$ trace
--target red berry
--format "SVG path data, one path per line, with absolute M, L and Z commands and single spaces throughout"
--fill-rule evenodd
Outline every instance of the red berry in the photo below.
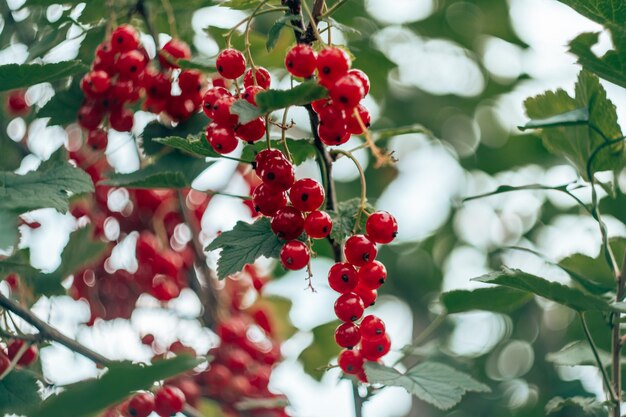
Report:
M 364 98 L 364 90 L 361 81 L 357 78 L 350 75 L 344 75 L 336 81 L 330 90 L 330 95 L 335 105 L 344 109 L 351 110 L 358 105 L 360 101 Z
M 362 127 L 360 122 L 356 117 L 353 110 L 347 122 L 347 129 L 350 134 L 359 135 L 364 133 L 365 131 Z M 369 128 L 371 121 L 371 116 L 368 110 L 364 106 L 359 104 L 356 109 L 357 109 L 360 118 L 365 128 Z
M 221 98 L 225 96 L 231 96 L 228 90 L 222 87 L 215 87 L 206 91 L 203 97 L 203 109 L 208 117 L 213 118 L 214 112 L 214 107 L 217 101 Z
M 106 131 L 102 129 L 97 129 L 91 130 L 88 134 L 87 142 L 90 146 L 96 150 L 102 150 L 106 149 L 108 141 L 108 135 Z
M 376 361 L 388 353 L 390 349 L 390 340 L 387 334 L 382 335 L 384 336 L 374 339 L 363 339 L 361 343 L 361 353 L 364 359 L 372 361 Z
M 236 101 L 236 98 L 230 95 L 224 95 L 218 99 L 215 103 L 213 107 L 213 118 L 215 122 L 221 125 L 234 127 L 238 121 L 238 116 L 235 114 L 231 114 L 231 108 L 232 104 Z
M 386 332 L 385 324 L 381 319 L 373 315 L 369 315 L 364 317 L 360 325 L 361 333 L 361 338 L 369 340 L 374 340 L 380 338 L 384 336 Z
M 150 334 L 145 334 L 141 339 L 141 343 L 145 345 L 151 346 L 154 343 L 155 339 L 154 335 Z
M 347 73 L 350 68 L 350 58 L 342 49 L 335 47 L 328 47 L 319 52 L 316 63 L 319 76 L 321 85 L 330 86 L 341 77 Z
M 364 286 L 359 283 L 353 291 L 361 298 L 365 307 L 369 307 L 375 304 L 377 297 L 377 290 L 368 288 Z
M 266 149 L 261 151 L 256 155 L 255 160 L 255 171 L 260 178 L 262 176 L 261 172 L 265 169 L 267 161 L 268 161 L 274 158 L 281 158 L 286 159 L 281 151 L 277 149 Z
M 358 277 L 356 269 L 350 263 L 336 263 L 330 268 L 328 276 L 329 286 L 334 290 L 340 293 L 346 293 L 351 291 L 358 285 Z
M 253 360 L 249 353 L 244 350 L 240 348 L 230 348 L 225 354 L 223 361 L 226 366 L 234 373 L 243 373 L 250 365 Z
M 228 79 L 235 79 L 240 77 L 245 72 L 246 62 L 244 56 L 241 52 L 234 49 L 224 49 L 218 56 L 216 62 L 217 69 L 221 76 Z
M 165 275 L 156 275 L 152 281 L 152 285 L 150 293 L 154 296 L 157 300 L 165 302 L 169 301 L 177 297 L 180 293 L 180 289 L 178 285 L 172 278 Z
M 291 203 L 298 209 L 304 212 L 308 212 L 316 210 L 323 204 L 325 195 L 324 190 L 320 183 L 310 178 L 305 178 L 295 182 L 291 187 L 289 195 Z
M 350 134 L 348 133 L 346 129 L 336 129 L 330 128 L 325 125 L 320 124 L 318 127 L 318 135 L 320 139 L 325 145 L 330 146 L 337 146 L 347 142 L 350 138 Z
M 246 142 L 251 143 L 259 140 L 265 136 L 266 130 L 266 126 L 264 118 L 257 118 L 245 124 L 238 125 L 235 130 L 238 137 Z
M 356 266 L 362 266 L 374 260 L 377 254 L 377 250 L 375 244 L 364 235 L 352 235 L 346 242 L 344 249 L 345 256 L 348 262 Z
M 168 77 L 164 73 L 157 72 L 145 71 L 142 80 L 142 84 L 145 90 L 148 97 L 157 98 L 169 98 L 171 91 L 171 83 Z
M 335 331 L 335 340 L 338 345 L 345 348 L 351 349 L 359 343 L 361 336 L 359 326 L 351 322 L 347 322 L 339 325 Z
M 37 359 L 38 353 L 38 349 L 36 345 L 31 345 L 27 347 L 18 361 L 17 364 L 24 366 L 30 366 Z M 7 347 L 7 352 L 9 359 L 13 360 L 26 343 L 24 340 L 17 339 L 9 343 Z
M 108 74 L 104 71 L 93 71 L 88 73 L 89 77 L 89 85 L 92 92 L 98 94 L 102 94 L 106 92 L 110 88 L 111 84 L 110 78 Z
M 118 80 L 111 88 L 109 95 L 110 100 L 113 107 L 121 107 L 125 102 L 135 101 L 139 98 L 138 89 L 135 88 L 135 84 L 131 80 L 125 81 Z
M 111 47 L 113 51 L 120 52 L 124 52 L 132 50 L 137 49 L 139 45 L 139 36 L 136 30 L 132 26 L 124 24 L 118 27 L 112 32 L 111 37 Z
M 303 242 L 296 240 L 292 240 L 284 245 L 281 250 L 280 255 L 281 262 L 284 267 L 289 270 L 299 270 L 305 267 L 308 263 L 310 259 L 310 255 L 308 247 Z
M 366 229 L 367 235 L 373 242 L 384 244 L 390 243 L 397 235 L 398 227 L 396 220 L 391 214 L 385 211 L 378 211 L 369 216 L 366 223 Z
M 257 86 L 263 89 L 267 89 L 270 87 L 271 79 L 270 73 L 266 69 L 262 67 L 255 67 L 257 68 L 252 68 L 246 71 L 243 82 L 245 88 L 246 87 Z M 256 78 L 256 83 L 254 82 Z
M 212 363 L 207 371 L 201 374 L 204 382 L 210 389 L 214 388 L 218 388 L 223 386 L 229 382 L 232 377 L 232 372 L 225 366 L 221 364 L 217 363 Z
M 256 106 L 256 96 L 259 92 L 263 92 L 264 90 L 259 86 L 247 86 L 241 96 L 243 99 Z
M 185 42 L 176 39 L 172 39 L 164 45 L 159 53 L 159 61 L 162 67 L 167 68 L 178 68 L 176 61 L 179 59 L 187 59 L 191 57 L 191 51 L 189 47 Z
M 285 191 L 289 189 L 294 184 L 295 176 L 294 167 L 288 160 L 282 157 L 268 159 L 263 165 L 263 169 L 260 172 L 263 183 L 280 190 Z
M 367 288 L 374 289 L 379 288 L 385 281 L 387 277 L 387 272 L 385 266 L 380 262 L 375 260 L 367 263 L 360 268 L 358 272 L 359 284 Z
M 352 69 L 348 71 L 348 75 L 350 75 L 358 79 L 361 83 L 363 87 L 364 91 L 364 96 L 368 94 L 370 90 L 370 84 L 369 77 L 362 71 L 358 69 Z
M 348 292 L 347 293 L 341 294 L 334 304 L 334 310 L 337 317 L 341 320 L 345 322 L 355 321 L 362 317 L 365 308 L 362 300 L 355 292 Z
M 28 112 L 29 106 L 25 98 L 25 92 L 22 90 L 14 90 L 9 93 L 7 100 L 7 108 L 9 112 L 14 115 L 22 115 Z
M 180 73 L 178 79 L 178 83 L 183 95 L 195 94 L 199 94 L 202 89 L 202 76 L 200 71 L 194 70 L 185 70 Z
M 303 231 L 304 225 L 304 220 L 300 211 L 291 206 L 286 206 L 279 209 L 271 220 L 271 228 L 278 237 L 284 240 L 292 240 L 298 238 Z
M 79 109 L 78 116 L 78 120 L 80 125 L 85 128 L 89 130 L 95 129 L 101 122 L 103 118 L 103 109 L 99 106 L 92 102 L 90 103 L 83 103 Z
M 286 206 L 287 202 L 287 198 L 285 193 L 269 186 L 265 184 L 261 184 L 257 186 L 252 194 L 252 200 L 255 210 L 266 216 L 273 216 L 276 212 L 279 209 Z
M 235 150 L 239 142 L 236 137 L 233 129 L 217 125 L 210 129 L 212 130 L 209 135 L 209 128 L 207 128 L 207 138 L 210 144 L 216 152 L 223 154 L 227 154 Z M 209 126 L 215 125 L 212 122 Z
M 172 386 L 164 386 L 155 393 L 155 409 L 156 413 L 163 417 L 169 417 L 183 410 L 185 402 L 185 397 L 183 392 L 179 388 Z
M 155 404 L 155 400 L 153 394 L 146 392 L 142 392 L 136 394 L 131 398 L 127 404 L 127 411 L 129 416 L 134 417 L 148 417 L 154 410 Z
M 289 73 L 296 77 L 307 78 L 312 76 L 316 68 L 317 59 L 315 51 L 308 45 L 304 44 L 298 44 L 291 49 L 286 55 L 285 60 L 285 66 Z
M 112 111 L 109 117 L 109 122 L 112 128 L 120 132 L 127 132 L 131 130 L 133 126 L 133 113 L 130 109 L 120 108 Z
M 239 341 L 246 337 L 247 325 L 240 317 L 234 316 L 226 320 L 217 324 L 216 328 L 216 332 L 220 338 L 223 343 L 234 343 Z
M 147 64 L 147 60 L 144 54 L 143 54 L 137 50 L 133 50 L 124 53 L 120 55 L 116 65 L 122 77 L 135 80 L 139 77 L 144 70 Z
M 320 125 L 322 125 L 326 128 L 338 131 L 347 131 L 347 124 L 348 120 L 345 113 L 342 109 L 338 107 L 333 105 L 329 105 L 321 109 L 318 113 L 320 121 Z
M 330 216 L 327 212 L 321 211 L 313 211 L 306 216 L 304 227 L 305 231 L 310 238 L 317 239 L 321 239 L 327 237 L 330 233 L 332 229 L 332 220 Z
M 319 113 L 331 104 L 330 100 L 326 98 L 316 100 L 311 103 L 311 105 L 314 111 L 319 114 Z
M 355 375 L 363 371 L 363 365 L 364 361 L 359 350 L 343 350 L 340 354 L 338 358 L 338 363 L 343 372 L 347 374 L 353 374 Z

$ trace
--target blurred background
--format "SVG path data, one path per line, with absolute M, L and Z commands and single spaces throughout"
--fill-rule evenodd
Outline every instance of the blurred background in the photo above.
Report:
M 491 191 L 499 185 L 566 184 L 578 176 L 568 162 L 551 157 L 534 134 L 522 134 L 516 127 L 525 123 L 523 101 L 528 97 L 559 86 L 571 93 L 579 68 L 567 50 L 567 42 L 583 31 L 599 31 L 603 29 L 555 0 L 352 0 L 333 17 L 356 31 L 340 26 L 333 28 L 333 42 L 348 45 L 355 57 L 354 66 L 368 72 L 373 88 L 366 102 L 374 117 L 374 130 L 421 123 L 438 139 L 416 133 L 390 137 L 383 143 L 399 160 L 395 168 L 367 168 L 368 198 L 378 208 L 392 212 L 399 221 L 400 233 L 395 242 L 379 251 L 390 277 L 373 311 L 386 321 L 393 343 L 388 365 L 401 357 L 398 351 L 440 314 L 439 292 L 480 286 L 471 280 L 504 263 L 556 281 L 568 282 L 568 275 L 550 264 L 575 253 L 597 257 L 601 241 L 596 224 L 567 198 L 555 192 L 523 191 L 462 203 L 464 197 Z M 554 396 L 595 395 L 602 399 L 601 379 L 595 367 L 562 367 L 546 360 L 546 355 L 581 337 L 581 331 L 571 310 L 537 299 L 510 316 L 480 312 L 451 315 L 420 353 L 469 371 L 492 388 L 492 394 L 470 394 L 454 409 L 443 413 L 411 397 L 401 388 L 387 388 L 365 404 L 365 417 L 418 416 L 422 417 L 543 416 L 546 402 Z M 269 294 L 292 302 L 285 325 L 293 326 L 290 339 L 283 345 L 284 362 L 273 373 L 271 386 L 289 396 L 293 416 L 354 416 L 350 382 L 338 380 L 338 370 L 317 371 L 337 353 L 332 340 L 334 295 L 325 282 L 331 260 L 320 256 L 313 264 L 315 293 L 305 290 L 304 273 L 276 271 L 278 278 L 266 287 Z M 112 358 L 149 359 L 150 353 L 135 335 L 150 332 L 166 342 L 177 338 L 204 352 L 216 339 L 195 320 L 201 308 L 193 293 L 186 290 L 165 309 L 150 296 L 142 296 L 131 321 L 97 322 L 91 329 L 81 325 L 90 318 L 86 306 L 67 297 L 39 300 L 34 310 L 76 339 Z M 24 246 L 30 246 L 33 265 L 44 270 L 54 270 L 75 220 L 48 209 L 30 213 L 43 227 L 33 230 L 23 227 Z M 182 35 L 191 40 L 197 53 L 210 57 L 217 54 L 220 40 L 203 30 L 207 27 L 229 28 L 245 14 L 196 1 L 177 22 Z M 68 133 L 59 127 L 48 127 L 45 119 L 3 119 L 6 135 L 15 140 L 28 132 L 31 155 L 23 160 L 17 172 L 28 171 L 68 140 Z M 42 349 L 44 375 L 54 383 L 67 384 L 96 374 L 96 365 L 62 348 L 52 346 Z M 249 212 L 239 201 L 218 196 L 212 199 L 202 221 L 204 242 L 208 243 L 221 230 L 229 230 L 238 219 L 250 219 Z M 245 182 L 236 175 L 233 162 L 220 160 L 193 183 L 198 190 L 219 189 L 234 193 L 247 193 Z M 626 174 L 618 177 L 618 199 L 603 202 L 605 215 L 610 236 L 626 236 L 626 196 Z M 120 134 L 110 138 L 107 157 L 120 173 L 139 168 L 132 135 Z M 275 88 L 288 87 L 289 79 L 280 68 L 284 51 L 293 42 L 285 30 L 274 53 L 259 47 L 254 60 L 272 70 Z M 344 157 L 335 169 L 340 201 L 359 195 L 358 173 Z M 75 57 L 80 42 L 69 29 L 64 43 L 47 51 L 42 60 L 52 62 Z M 26 62 L 29 48 L 15 42 L 0 51 L 0 64 Z M 54 93 L 51 85 L 31 86 L 26 95 L 30 105 L 42 106 Z M 605 83 L 609 98 L 616 104 L 621 122 L 626 116 L 626 96 L 621 88 Z M 289 114 L 296 123 L 291 137 L 305 137 L 307 114 L 296 109 Z M 30 16 L 22 1 L 7 1 L 17 22 Z M 274 21 L 264 17 L 256 20 L 255 36 L 263 37 Z M 300 166 L 297 175 L 319 177 L 314 162 Z M 152 118 L 139 111 L 135 123 L 136 135 Z M 599 328 L 596 343 L 608 350 L 608 333 Z M 605 33 L 593 52 L 601 53 L 612 45 Z M 52 22 L 62 9 L 52 4 L 44 17 Z M 532 248 L 544 257 L 513 249 L 500 249 L 515 246 Z M 370 162 L 365 150 L 356 153 L 363 164 Z M 602 319 L 589 315 L 593 332 Z M 417 362 L 419 356 L 406 359 L 401 367 Z M 359 138 L 351 138 L 347 150 L 359 144 Z M 123 248 L 118 255 L 122 265 L 126 261 Z M 587 202 L 591 197 L 583 192 L 578 197 Z M 72 12 L 80 17 L 81 5 Z M 273 270 L 271 261 L 263 266 Z M 150 37 L 141 38 L 149 46 Z

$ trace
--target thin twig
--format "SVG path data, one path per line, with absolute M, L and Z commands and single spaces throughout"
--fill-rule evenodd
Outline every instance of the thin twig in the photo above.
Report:
M 610 398 L 611 402 L 616 402 L 616 395 L 611 384 L 609 377 L 606 371 L 605 367 L 600 358 L 599 353 L 588 327 L 586 320 L 583 313 L 579 311 L 578 315 L 580 319 L 584 332 L 590 347 L 591 348 L 598 367 L 601 371 L 604 383 Z

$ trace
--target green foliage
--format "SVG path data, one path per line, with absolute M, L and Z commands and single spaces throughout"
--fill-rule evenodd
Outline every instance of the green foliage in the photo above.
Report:
M 170 136 L 162 138 L 157 138 L 153 139 L 154 142 L 172 147 L 194 156 L 205 157 L 212 157 L 217 158 L 222 157 L 210 145 L 207 141 L 204 134 L 203 133 L 196 135 L 189 135 L 185 138 L 176 136 Z
M 230 111 L 230 113 L 239 116 L 239 123 L 245 124 L 253 120 L 258 118 L 263 115 L 259 108 L 245 100 L 239 99 L 232 104 Z
M 268 218 L 263 217 L 252 223 L 247 223 L 240 220 L 232 230 L 221 233 L 206 249 L 210 251 L 214 250 L 221 249 L 217 271 L 219 279 L 223 279 L 230 275 L 242 270 L 245 264 L 252 263 L 257 259 L 262 256 L 269 258 L 278 258 L 279 254 L 284 242 L 277 237 L 272 231 L 270 227 L 270 222 Z
M 67 125 L 76 121 L 78 112 L 84 97 L 78 80 L 75 80 L 67 90 L 57 91 L 53 97 L 37 112 L 37 117 L 43 118 L 50 117 L 49 125 Z
M 575 341 L 568 344 L 558 351 L 549 353 L 546 356 L 546 360 L 560 366 L 577 366 L 581 365 L 598 366 L 592 350 L 586 341 Z M 605 367 L 609 366 L 611 363 L 611 354 L 602 350 L 598 350 L 599 357 Z
M 208 117 L 202 112 L 195 114 L 184 122 L 180 123 L 174 127 L 168 127 L 156 121 L 149 123 L 145 128 L 141 136 L 141 146 L 145 153 L 151 156 L 157 154 L 165 149 L 164 145 L 156 141 L 157 138 L 163 138 L 172 136 L 181 137 L 186 137 L 189 135 L 197 135 L 205 130 L 209 122 Z
M 252 9 L 258 6 L 261 2 L 258 0 L 227 0 L 220 3 L 220 6 L 238 10 L 245 10 Z M 278 4 L 277 0 L 269 3 Z
M 140 364 L 133 364 L 129 362 L 119 362 L 108 366 L 108 370 L 98 379 L 82 382 L 69 386 L 61 393 L 47 398 L 40 407 L 27 413 L 27 417 L 47 417 L 51 416 L 80 417 L 99 411 L 122 400 L 134 391 L 149 389 L 155 381 L 166 379 L 192 369 L 204 360 L 183 355 L 170 359 L 159 360 L 148 366 Z
M 489 288 L 481 288 L 473 290 L 458 290 L 447 292 L 441 294 L 441 302 L 445 307 L 447 312 L 451 314 L 456 313 L 460 313 L 475 310 L 479 310 L 503 313 L 509 313 L 521 307 L 530 301 L 533 296 L 529 293 L 506 287 L 491 287 Z
M 334 339 L 334 331 L 340 323 L 339 321 L 333 321 L 316 327 L 312 329 L 313 339 L 310 345 L 302 351 L 298 358 L 302 364 L 306 373 L 320 382 L 324 373 L 324 367 L 328 364 L 331 359 L 339 354 L 340 350 Z
M 40 404 L 41 400 L 39 393 L 39 386 L 36 378 L 34 374 L 26 370 L 14 369 L 0 381 L 0 414 L 4 415 L 17 414 L 23 414 L 28 410 Z
M 268 32 L 266 46 L 267 51 L 274 49 L 279 39 L 282 29 L 286 27 L 295 16 L 290 14 L 286 14 L 277 19 L 276 21 L 272 26 Z
M 88 68 L 78 60 L 44 64 L 12 64 L 0 65 L 0 91 L 6 91 L 31 86 L 39 83 L 56 81 L 78 73 L 86 72 Z
M 359 218 L 359 223 L 356 228 L 357 231 L 365 231 L 365 223 L 367 219 L 366 215 L 362 212 L 360 216 L 357 215 L 360 204 L 360 197 L 347 200 L 338 203 L 336 210 L 328 212 L 333 221 L 333 227 L 331 233 L 331 237 L 338 242 L 343 242 L 348 236 L 352 235 L 357 221 L 357 217 Z M 370 212 L 374 211 L 374 207 L 367 203 L 365 209 Z
M 259 92 L 255 97 L 257 105 L 262 114 L 292 106 L 300 106 L 305 105 L 313 101 L 326 97 L 328 93 L 326 89 L 318 84 L 314 80 L 304 82 L 289 90 L 275 90 L 271 89 L 263 92 Z
M 558 414 L 564 417 L 576 417 L 580 416 L 599 417 L 608 417 L 608 412 L 604 405 L 599 402 L 594 398 L 588 397 L 577 397 L 568 398 L 556 397 L 553 398 L 547 403 L 545 409 L 547 415 Z
M 299 165 L 308 159 L 317 157 L 317 153 L 314 145 L 310 139 L 295 139 L 287 138 L 286 142 L 295 165 Z M 251 145 L 247 145 L 244 149 L 242 155 L 242 159 L 249 161 L 253 161 L 256 154 L 265 149 L 267 149 L 267 143 L 264 141 L 259 141 Z M 272 140 L 271 143 L 272 148 L 278 149 L 282 152 L 286 152 L 283 144 L 281 140 Z
M 16 214 L 5 210 L 0 210 L 0 250 L 5 250 L 17 243 L 18 239 L 17 216 Z
M 474 379 L 469 375 L 454 369 L 447 365 L 435 362 L 422 362 L 410 369 L 404 374 L 392 368 L 373 362 L 366 362 L 365 371 L 369 381 L 374 384 L 382 384 L 388 386 L 398 386 L 403 388 L 420 399 L 442 410 L 448 410 L 457 404 L 467 392 L 490 392 L 490 388 Z
M 0 170 L 12 171 L 18 168 L 22 159 L 26 155 L 26 151 L 15 142 L 5 135 L 0 135 Z M 2 125 L 2 112 L 0 112 L 0 125 Z

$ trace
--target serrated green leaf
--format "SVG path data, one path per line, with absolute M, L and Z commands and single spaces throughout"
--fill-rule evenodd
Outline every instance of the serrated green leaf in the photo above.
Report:
M 0 210 L 0 250 L 5 250 L 17 244 L 18 238 L 17 215 L 8 211 L 4 210 Z
M 4 415 L 13 414 L 23 414 L 33 408 L 38 406 L 41 402 L 41 398 L 39 394 L 39 387 L 37 383 L 37 379 L 34 374 L 26 370 L 14 369 L 0 381 L 0 414 Z
M 602 57 L 598 57 L 591 49 L 599 42 L 599 33 L 582 33 L 569 43 L 569 51 L 578 58 L 578 63 L 585 69 L 594 73 L 600 77 L 606 80 L 626 88 L 626 51 L 623 46 L 618 44 L 619 49 L 607 51 Z
M 533 296 L 529 293 L 506 287 L 492 287 L 490 288 L 481 288 L 473 290 L 458 290 L 442 293 L 440 299 L 449 314 L 459 313 L 476 310 L 480 310 L 503 313 L 509 313 L 521 307 L 531 300 Z
M 313 80 L 308 80 L 289 90 L 275 90 L 271 89 L 263 92 L 259 92 L 255 97 L 255 100 L 259 109 L 263 114 L 291 106 L 299 106 L 308 104 L 316 100 L 326 97 L 328 93 L 326 89 L 318 84 Z
M 263 217 L 252 223 L 248 223 L 241 221 L 237 222 L 233 229 L 229 231 L 223 232 L 216 238 L 211 243 L 206 250 L 212 251 L 213 250 L 221 249 L 217 271 L 219 279 L 223 279 L 233 274 L 241 271 L 246 264 L 252 263 L 257 259 L 262 256 L 269 258 L 278 258 L 281 249 L 285 242 L 280 239 L 271 231 L 269 218 Z
M 343 242 L 348 236 L 352 235 L 357 219 L 357 214 L 360 204 L 360 198 L 355 198 L 344 201 L 338 203 L 336 209 L 333 211 L 328 211 L 328 213 L 331 217 L 333 222 L 333 227 L 331 233 L 331 237 L 338 242 Z M 362 213 L 360 219 L 360 223 L 356 229 L 358 231 L 364 231 L 365 229 L 366 216 Z M 365 209 L 371 212 L 374 211 L 374 207 L 367 203 Z
M 287 145 L 295 165 L 299 165 L 308 159 L 317 157 L 317 154 L 314 145 L 310 139 L 295 139 L 287 138 Z M 248 161 L 253 161 L 257 153 L 267 148 L 267 143 L 264 141 L 260 141 L 251 145 L 247 145 L 244 149 L 242 155 L 242 159 Z M 285 153 L 285 148 L 281 140 L 271 140 L 271 147 Z
M 249 122 L 262 116 L 263 114 L 260 109 L 247 101 L 242 99 L 239 99 L 233 103 L 230 109 L 231 114 L 239 116 L 239 123 L 244 124 Z
M 12 172 L 0 172 L 0 209 L 23 212 L 41 208 L 53 208 L 61 212 L 66 212 L 69 207 L 69 200 L 71 196 L 83 193 L 93 192 L 94 188 L 92 181 L 88 174 L 65 161 L 60 161 L 53 157 L 49 160 L 42 162 L 38 170 L 29 172 L 23 175 L 19 175 Z
M 287 25 L 295 16 L 290 14 L 285 14 L 278 19 L 272 26 L 268 32 L 266 46 L 267 51 L 270 51 L 275 48 L 281 33 L 282 29 L 287 26 Z
M 43 64 L 12 64 L 0 65 L 0 91 L 6 91 L 30 86 L 44 82 L 49 82 L 58 80 L 79 73 L 88 71 L 88 67 L 84 65 L 81 61 L 74 60 L 55 63 Z
M 61 91 L 57 91 L 53 97 L 37 112 L 37 117 L 42 118 L 50 117 L 49 125 L 60 125 L 64 126 L 77 121 L 77 115 L 80 107 L 84 99 L 84 96 L 80 88 L 78 80 L 75 80 L 68 90 Z
M 549 353 L 546 356 L 546 361 L 562 366 L 576 366 L 583 365 L 598 366 L 594 355 L 588 343 L 584 341 L 575 341 L 568 344 L 558 351 Z M 612 360 L 611 353 L 598 349 L 598 352 L 600 359 L 605 367 L 610 366 Z
M 145 128 L 141 135 L 141 147 L 147 155 L 156 155 L 164 149 L 164 145 L 155 141 L 156 138 L 163 138 L 172 136 L 181 137 L 186 137 L 189 135 L 198 135 L 205 130 L 210 121 L 203 111 L 193 115 L 184 122 L 180 123 L 174 127 L 168 127 L 156 121 L 149 123 Z
M 493 272 L 474 279 L 479 281 L 508 287 L 529 292 L 548 299 L 571 308 L 577 311 L 610 311 L 610 306 L 607 301 L 599 297 L 565 285 L 557 282 L 552 282 L 534 275 L 515 269 L 510 269 L 503 266 L 501 271 Z
M 559 415 L 566 417 L 587 416 L 594 417 L 608 417 L 608 411 L 605 406 L 594 398 L 588 397 L 581 397 L 580 396 L 567 398 L 557 397 L 552 398 L 546 405 L 545 408 L 546 414 L 553 414 L 559 412 Z M 573 411 L 572 408 L 577 409 L 578 412 Z
M 153 139 L 154 142 L 172 147 L 198 157 L 213 157 L 217 158 L 221 157 L 209 144 L 206 139 L 204 133 L 196 135 L 188 135 L 186 138 L 174 136 Z
M 520 128 L 521 130 L 542 128 L 559 126 L 576 125 L 587 124 L 589 121 L 589 113 L 587 107 L 583 108 L 577 109 L 542 119 L 534 119 L 529 121 L 524 126 Z
M 408 392 L 426 402 L 442 410 L 447 410 L 458 404 L 467 392 L 491 392 L 489 387 L 477 381 L 467 374 L 456 370 L 447 365 L 435 362 L 423 362 L 410 369 L 404 374 L 394 369 L 375 362 L 366 362 L 364 368 L 369 381 L 373 384 L 382 384 L 388 386 L 397 386 L 405 388 Z
M 199 70 L 205 72 L 216 72 L 216 67 L 215 60 L 207 57 L 193 57 L 189 60 L 183 59 L 178 59 L 177 63 L 181 69 L 192 69 Z
M 335 330 L 340 323 L 339 321 L 333 321 L 316 327 L 312 329 L 313 339 L 310 345 L 302 351 L 298 358 L 302 364 L 306 373 L 320 382 L 324 373 L 323 368 L 327 366 L 333 357 L 339 355 L 340 349 L 336 343 L 334 337 Z
M 81 382 L 68 386 L 62 393 L 50 397 L 43 402 L 41 406 L 27 414 L 28 417 L 48 417 L 52 416 L 75 417 L 81 417 L 101 410 L 122 400 L 134 391 L 149 389 L 155 381 L 166 379 L 191 369 L 203 362 L 204 360 L 182 355 L 171 359 L 160 360 L 148 366 L 126 362 L 113 363 L 100 378 Z

